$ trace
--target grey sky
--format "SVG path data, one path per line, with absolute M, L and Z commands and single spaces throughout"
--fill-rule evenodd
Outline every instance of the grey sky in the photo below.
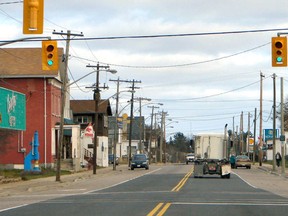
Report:
M 116 85 L 108 79 L 130 79 L 141 80 L 141 84 L 136 85 L 142 88 L 136 91 L 135 97 L 145 97 L 150 98 L 156 103 L 165 103 L 159 111 L 163 110 L 169 112 L 169 117 L 180 123 L 172 124 L 175 129 L 169 129 L 167 133 L 180 131 L 187 135 L 208 131 L 217 132 L 223 132 L 225 123 L 229 124 L 227 129 L 232 129 L 232 119 L 235 115 L 235 126 L 239 124 L 239 116 L 242 110 L 245 115 L 243 130 L 247 130 L 247 124 L 248 112 L 254 115 L 254 108 L 259 109 L 259 90 L 260 70 L 266 76 L 264 83 L 264 94 L 263 113 L 264 127 L 271 128 L 273 123 L 269 117 L 272 106 L 272 81 L 270 77 L 273 73 L 277 74 L 277 90 L 280 90 L 279 77 L 283 77 L 287 86 L 287 68 L 271 68 L 271 37 L 276 36 L 278 32 L 263 32 L 261 33 L 230 34 L 197 36 L 140 39 L 98 40 L 71 41 L 71 55 L 69 64 L 71 80 L 79 78 L 90 72 L 92 68 L 86 68 L 86 64 L 106 63 L 119 72 L 115 75 L 101 73 L 100 80 L 102 84 L 106 81 L 110 88 L 102 92 L 102 98 L 106 98 L 114 94 L 116 90 Z M 192 0 L 113 0 L 97 1 L 93 0 L 73 1 L 45 0 L 45 30 L 43 35 L 58 39 L 62 38 L 56 35 L 52 35 L 52 31 L 71 30 L 73 34 L 83 32 L 85 38 L 112 36 L 147 35 L 194 33 L 204 33 L 265 29 L 288 28 L 288 1 L 282 0 L 277 1 L 263 0 L 212 0 L 208 1 Z M 9 40 L 23 37 L 22 32 L 22 4 L 0 5 L 0 25 L 1 31 L 0 40 Z M 84 87 L 93 84 L 96 76 L 92 75 L 78 83 L 81 89 L 74 85 L 71 91 L 72 99 L 92 99 L 92 92 Z M 121 93 L 121 107 L 124 107 L 132 95 L 128 93 Z M 20 43 L 11 45 L 6 47 L 32 46 L 41 47 L 40 43 Z M 152 109 L 143 106 L 142 110 L 147 118 Z M 121 84 L 121 90 L 127 90 L 128 84 Z M 63 41 L 58 43 L 60 47 L 66 45 Z M 1 0 L 0 3 L 12 1 L 8 0 Z M 280 92 L 277 92 L 278 104 Z

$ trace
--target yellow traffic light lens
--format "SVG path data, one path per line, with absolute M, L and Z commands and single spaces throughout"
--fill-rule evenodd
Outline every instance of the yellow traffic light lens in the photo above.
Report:
M 54 58 L 53 57 L 53 53 L 52 55 L 51 53 L 46 56 L 50 59 Z

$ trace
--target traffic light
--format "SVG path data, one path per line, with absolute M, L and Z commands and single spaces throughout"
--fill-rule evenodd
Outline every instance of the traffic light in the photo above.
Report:
M 43 33 L 43 29 L 44 9 L 44 0 L 24 0 L 23 3 L 23 34 L 41 34 Z
M 53 41 L 49 40 L 47 41 L 42 41 L 42 70 L 58 70 L 59 65 L 58 60 L 58 54 L 57 41 Z
M 272 37 L 272 67 L 283 67 L 287 66 L 287 38 L 285 37 Z

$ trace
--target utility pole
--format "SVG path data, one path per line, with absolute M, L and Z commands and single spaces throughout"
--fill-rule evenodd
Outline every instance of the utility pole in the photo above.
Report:
M 233 145 L 232 148 L 232 154 L 233 152 L 236 156 L 235 144 L 236 146 L 235 137 L 235 118 L 233 115 L 233 125 L 232 140 Z
M 242 155 L 243 151 L 243 112 L 242 110 L 240 117 L 240 152 Z
M 94 91 L 95 110 L 94 117 L 94 137 L 93 154 L 93 174 L 96 174 L 97 160 L 97 156 L 98 138 L 98 127 L 99 105 L 100 97 L 99 80 L 99 76 L 100 68 L 109 69 L 109 66 L 100 66 L 98 61 L 97 65 L 88 65 L 85 67 L 90 67 L 95 68 L 96 66 L 96 83 L 95 88 L 93 85 Z M 106 88 L 105 85 L 104 88 Z
M 248 128 L 247 137 L 246 152 L 248 152 L 248 156 L 250 159 L 250 112 L 248 112 Z
M 71 36 L 85 36 L 81 33 L 82 34 L 72 34 L 70 30 L 67 30 L 67 33 L 59 32 L 55 32 L 54 30 L 53 34 L 64 35 L 68 36 L 67 37 L 66 42 L 66 50 L 64 59 L 65 63 L 64 70 L 64 74 L 60 74 L 61 76 L 62 81 L 61 92 L 61 97 L 62 101 L 61 106 L 60 128 L 57 152 L 56 151 L 57 156 L 56 175 L 56 181 L 61 181 L 61 167 L 62 149 L 64 142 L 64 116 L 65 112 L 66 96 L 67 91 L 68 71 L 68 70 L 69 49 Z
M 119 104 L 119 94 L 120 82 L 130 82 L 126 80 L 120 80 L 119 76 L 117 80 L 109 79 L 109 81 L 112 81 L 117 82 L 117 86 L 116 101 L 116 105 L 115 118 L 114 135 L 113 152 L 113 170 L 116 170 L 116 156 L 117 158 L 116 151 L 116 147 L 118 132 L 119 131 L 118 124 L 118 119 L 119 115 L 118 111 L 119 112 L 118 108 Z
M 155 108 L 159 108 L 159 107 L 152 105 L 154 106 L 149 106 L 147 107 L 152 108 L 151 119 L 150 135 L 148 147 L 149 163 L 151 162 L 151 155 L 152 157 L 151 150 L 152 136 L 153 126 L 153 122 L 154 110 Z
M 276 77 L 275 72 L 272 77 L 273 79 L 273 171 L 277 170 L 276 169 L 276 160 L 275 156 L 276 152 Z
M 263 92 L 263 77 L 265 77 L 262 73 L 261 71 L 260 73 L 260 108 L 259 123 L 260 121 L 259 126 L 259 148 L 258 146 L 259 152 L 258 158 L 259 164 L 259 166 L 262 166 L 263 153 L 262 149 L 263 145 L 262 130 L 262 108 Z
M 254 123 L 254 136 L 253 151 L 253 166 L 255 164 L 255 160 L 256 148 L 256 124 L 257 116 L 256 118 L 257 112 L 257 108 L 255 108 L 254 115 L 254 121 L 253 119 Z
M 162 158 L 163 150 L 163 140 L 166 144 L 166 141 L 164 139 L 164 135 L 165 129 L 164 131 L 165 125 L 165 121 L 167 113 L 167 112 L 162 111 L 161 114 L 161 129 L 160 144 L 160 157 L 159 159 L 161 164 L 163 161 L 163 156 Z M 166 155 L 165 157 L 166 151 L 166 146 L 164 143 L 164 159 L 166 159 Z
M 134 95 L 135 90 L 136 86 L 135 88 L 135 83 L 141 83 L 141 81 L 137 81 L 133 79 L 132 81 L 132 85 L 131 90 L 132 88 L 131 102 L 130 119 L 129 136 L 129 150 L 128 167 L 132 166 L 131 165 L 132 153 L 131 149 L 132 141 L 132 132 L 133 116 L 133 111 Z
M 135 100 L 139 100 L 139 120 L 140 118 L 139 125 L 139 145 L 138 147 L 141 154 L 143 151 L 142 147 L 143 133 L 143 126 L 145 126 L 144 121 L 141 120 L 143 120 L 142 117 L 142 102 L 143 100 L 150 101 L 152 100 L 150 98 L 146 98 L 140 97 L 139 98 L 135 98 Z
M 281 172 L 282 170 L 282 175 L 285 176 L 286 159 L 285 156 L 286 156 L 285 145 L 285 140 L 284 123 L 284 92 L 283 81 L 283 77 L 281 77 L 281 134 L 282 138 L 281 143 L 281 148 L 282 162 L 282 166 Z

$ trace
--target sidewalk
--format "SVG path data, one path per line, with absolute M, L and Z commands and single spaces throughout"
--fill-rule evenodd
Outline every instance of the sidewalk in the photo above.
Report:
M 62 190 L 70 188 L 74 188 L 76 191 L 77 187 L 79 188 L 84 188 L 83 183 L 87 181 L 88 182 L 97 182 L 97 186 L 104 186 L 115 183 L 112 179 L 118 178 L 122 180 L 126 174 L 129 179 L 131 176 L 131 172 L 129 174 L 127 165 L 121 165 L 117 166 L 115 171 L 111 166 L 105 168 L 97 169 L 96 171 L 96 175 L 94 175 L 92 170 L 85 171 L 76 173 L 73 173 L 69 175 L 61 175 L 60 182 L 56 181 L 56 176 L 35 179 L 26 181 L 18 180 L 13 182 L 0 184 L 0 198 L 10 196 L 22 194 L 28 194 L 45 192 L 49 191 Z M 89 185 L 86 186 L 87 190 L 90 189 Z M 102 185 L 99 181 L 103 181 Z
M 282 173 L 282 168 L 281 166 L 279 167 L 276 166 L 275 170 L 273 170 L 273 165 L 268 164 L 264 163 L 262 163 L 262 166 L 259 166 L 259 164 L 255 164 L 258 168 L 259 169 L 271 174 L 278 176 L 281 176 L 285 178 L 288 178 L 288 168 L 285 168 L 284 173 Z

